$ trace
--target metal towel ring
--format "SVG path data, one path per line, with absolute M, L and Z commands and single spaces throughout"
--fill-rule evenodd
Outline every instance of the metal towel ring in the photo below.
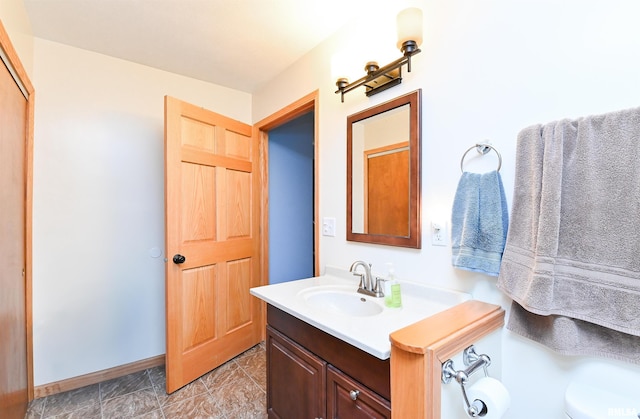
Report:
M 501 167 L 502 163 L 502 159 L 501 155 L 496 148 L 491 145 L 487 143 L 479 143 L 466 150 L 461 159 L 460 166 L 462 172 L 464 173 L 463 166 L 465 157 L 471 150 L 475 148 L 479 154 L 484 155 L 488 153 L 491 150 L 495 151 L 499 159 L 497 171 L 499 171 Z

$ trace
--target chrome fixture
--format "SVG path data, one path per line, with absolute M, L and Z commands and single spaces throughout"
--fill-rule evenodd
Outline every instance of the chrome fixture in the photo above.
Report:
M 354 262 L 349 269 L 355 276 L 359 276 L 360 280 L 357 292 L 363 294 L 376 297 L 384 297 L 382 282 L 383 278 L 376 278 L 375 283 L 372 277 L 371 270 L 371 265 L 359 260 Z M 362 266 L 365 270 L 364 274 L 357 272 L 358 266 Z
M 487 369 L 491 362 L 490 357 L 484 354 L 478 355 L 473 345 L 464 350 L 463 355 L 463 363 L 468 367 L 464 370 L 456 370 L 451 359 L 442 364 L 442 374 L 441 379 L 444 384 L 448 384 L 453 378 L 460 384 L 465 405 L 467 410 L 467 414 L 472 417 L 484 416 L 487 412 L 486 404 L 481 400 L 476 399 L 470 402 L 466 393 L 465 386 L 470 376 L 482 367 L 484 371 L 485 377 L 489 377 Z
M 403 55 L 402 57 L 382 67 L 379 66 L 377 62 L 371 61 L 366 64 L 364 69 L 367 73 L 365 76 L 349 84 L 348 78 L 342 77 L 338 78 L 336 84 L 338 88 L 335 93 L 341 93 L 341 102 L 344 102 L 344 94 L 364 85 L 366 89 L 364 94 L 371 96 L 394 86 L 399 85 L 402 81 L 402 66 L 406 64 L 408 72 L 411 72 L 411 57 L 421 52 L 419 48 L 422 41 L 422 11 L 417 8 L 409 8 L 400 12 L 397 17 L 398 46 Z
M 469 152 L 475 148 L 479 155 L 485 155 L 489 153 L 492 149 L 497 155 L 498 159 L 498 165 L 496 171 L 498 171 L 501 169 L 502 161 L 502 157 L 499 151 L 493 146 L 490 143 L 486 142 L 484 143 L 478 143 L 472 146 L 465 151 L 462 156 L 460 163 L 461 172 L 465 173 L 464 172 L 464 162 L 465 158 Z

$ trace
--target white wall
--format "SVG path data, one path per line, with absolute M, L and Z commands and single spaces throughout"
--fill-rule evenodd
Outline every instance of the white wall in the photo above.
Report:
M 36 121 L 35 126 L 33 240 L 34 273 L 33 277 L 34 353 L 35 385 L 41 385 L 159 355 L 165 353 L 164 318 L 164 243 L 163 97 L 167 94 L 247 123 L 251 122 L 251 95 L 132 63 L 35 38 Z
M 30 78 L 32 77 L 33 63 L 33 38 L 30 23 L 22 0 L 2 0 L 0 3 L 0 19 L 11 40 L 11 42 L 19 57 L 22 64 Z
M 362 259 L 373 263 L 373 269 L 384 274 L 384 263 L 393 261 L 398 277 L 469 292 L 477 298 L 509 308 L 510 301 L 495 289 L 495 278 L 452 269 L 450 247 L 430 246 L 429 226 L 432 220 L 448 222 L 455 190 L 460 176 L 460 159 L 465 150 L 476 142 L 488 139 L 502 154 L 504 162 L 501 172 L 510 203 L 513 186 L 516 135 L 522 128 L 534 124 L 640 106 L 640 54 L 640 26 L 635 22 L 640 12 L 640 4 L 633 0 L 481 0 L 417 1 L 425 15 L 425 40 L 420 54 L 414 58 L 412 74 L 405 73 L 402 85 L 368 99 L 361 90 L 348 93 L 343 104 L 335 93 L 335 81 L 331 76 L 331 58 L 348 50 L 355 53 L 361 44 L 357 39 L 363 32 L 357 22 L 317 48 L 252 97 L 254 120 L 259 120 L 316 89 L 320 91 L 319 127 L 320 217 L 337 217 L 337 237 L 320 237 L 321 266 L 348 267 L 354 260 Z M 347 242 L 345 228 L 346 116 L 417 88 L 422 88 L 423 246 L 421 251 Z M 588 364 L 609 362 L 559 356 L 541 346 L 504 331 L 503 340 L 502 378 L 512 394 L 513 406 L 509 417 L 519 419 L 562 418 L 564 388 L 578 370 Z M 470 170 L 496 164 L 494 158 L 486 156 L 475 166 L 470 162 Z M 393 12 L 385 9 L 385 23 L 378 27 L 370 18 L 365 22 L 375 29 L 395 24 L 387 19 Z M 638 374 L 632 385 L 640 378 L 639 366 L 622 366 Z M 397 2 L 400 10 L 407 2 Z M 352 75 L 352 81 L 364 74 Z

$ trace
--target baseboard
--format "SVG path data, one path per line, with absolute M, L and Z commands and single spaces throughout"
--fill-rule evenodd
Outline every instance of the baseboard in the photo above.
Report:
M 158 356 L 149 358 L 123 365 L 75 377 L 34 387 L 34 396 L 36 399 L 94 384 L 140 371 L 145 369 L 163 365 L 165 364 L 165 355 Z

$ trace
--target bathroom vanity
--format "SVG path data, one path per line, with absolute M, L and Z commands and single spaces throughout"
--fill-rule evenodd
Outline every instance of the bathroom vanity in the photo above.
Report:
M 267 401 L 269 418 L 391 418 L 390 391 L 390 367 L 389 360 L 381 360 L 296 318 L 269 304 L 267 311 Z
M 351 273 L 328 267 L 326 274 L 322 276 L 250 289 L 251 293 L 267 303 L 267 407 L 270 418 L 391 418 L 390 342 L 388 337 L 391 333 L 470 299 L 468 294 L 433 288 L 402 281 L 402 309 L 385 308 L 383 299 L 357 294 L 358 281 Z

